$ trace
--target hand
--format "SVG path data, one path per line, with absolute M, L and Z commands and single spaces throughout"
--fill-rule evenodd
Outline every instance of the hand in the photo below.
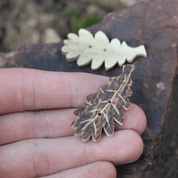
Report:
M 0 147 L 0 177 L 7 178 L 37 177 L 40 176 L 48 178 L 55 178 L 64 177 L 75 178 L 80 177 L 91 178 L 89 177 L 115 178 L 116 174 L 115 165 L 133 162 L 139 158 L 143 150 L 143 143 L 140 135 L 144 130 L 146 126 L 146 117 L 142 110 L 137 106 L 132 103 L 129 111 L 124 111 L 125 118 L 123 126 L 117 125 L 114 135 L 109 139 L 104 133 L 99 142 L 95 143 L 91 141 L 84 143 L 81 138 L 78 138 L 73 135 L 74 131 L 71 127 L 71 123 L 76 119 L 73 115 L 74 108 L 80 107 L 86 105 L 85 98 L 90 94 L 98 92 L 100 85 L 108 83 L 108 78 L 103 76 L 98 76 L 90 74 L 77 73 L 50 72 L 31 69 L 25 69 L 0 69 Z

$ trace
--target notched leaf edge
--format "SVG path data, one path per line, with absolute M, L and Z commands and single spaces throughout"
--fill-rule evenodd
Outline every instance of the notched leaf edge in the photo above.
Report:
M 82 137 L 84 142 L 88 141 L 92 136 L 92 141 L 96 142 L 100 140 L 102 133 L 102 129 L 109 138 L 114 134 L 114 124 L 117 123 L 121 125 L 123 124 L 124 117 L 123 113 L 123 109 L 128 110 L 130 109 L 130 102 L 129 98 L 133 93 L 130 87 L 133 82 L 131 79 L 131 74 L 135 67 L 134 65 L 124 65 L 123 68 L 122 74 L 117 77 L 113 77 L 109 78 L 109 85 L 101 85 L 100 88 L 101 92 L 89 95 L 86 99 L 87 106 L 82 107 L 75 110 L 73 114 L 77 119 L 73 122 L 71 126 L 75 131 L 74 135 L 77 137 Z
M 132 47 L 128 46 L 126 42 L 124 41 L 121 43 L 119 39 L 115 38 L 111 40 L 111 43 L 109 40 L 107 36 L 102 31 L 98 31 L 94 36 L 88 30 L 84 29 L 80 29 L 79 32 L 79 37 L 75 34 L 71 33 L 68 34 L 68 38 L 63 41 L 64 45 L 61 49 L 62 53 L 66 56 L 66 60 L 69 62 L 77 60 L 77 64 L 79 67 L 83 67 L 87 65 L 91 62 L 91 68 L 92 70 L 96 70 L 100 68 L 104 62 L 105 66 L 105 71 L 109 70 L 114 67 L 117 62 L 120 67 L 122 67 L 126 61 L 130 63 L 132 63 L 136 57 L 140 56 L 147 57 L 146 49 L 145 49 L 144 45 L 141 45 L 137 47 Z

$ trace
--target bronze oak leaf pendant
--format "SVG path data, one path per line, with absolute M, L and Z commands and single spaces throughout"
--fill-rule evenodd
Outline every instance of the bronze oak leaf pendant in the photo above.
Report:
M 109 78 L 109 84 L 100 86 L 101 92 L 90 95 L 86 98 L 86 102 L 88 105 L 80 108 L 74 111 L 74 114 L 77 119 L 72 123 L 72 127 L 75 131 L 74 135 L 78 137 L 82 136 L 84 141 L 88 141 L 92 135 L 92 140 L 95 142 L 99 141 L 102 133 L 102 127 L 109 138 L 114 134 L 114 122 L 115 122 L 121 125 L 123 124 L 123 120 L 124 118 L 122 109 L 128 110 L 130 107 L 130 101 L 128 97 L 132 95 L 133 93 L 130 87 L 132 86 L 131 74 L 135 67 L 134 65 L 124 65 L 123 70 L 121 75 L 117 77 L 113 77 Z

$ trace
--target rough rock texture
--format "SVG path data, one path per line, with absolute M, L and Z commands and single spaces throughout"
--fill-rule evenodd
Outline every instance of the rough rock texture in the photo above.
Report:
M 126 41 L 128 45 L 134 47 L 142 44 L 145 45 L 148 54 L 147 58 L 138 57 L 134 62 L 135 70 L 132 75 L 132 78 L 134 82 L 132 87 L 134 95 L 130 98 L 131 102 L 135 103 L 141 107 L 145 112 L 148 120 L 148 127 L 142 136 L 145 146 L 143 154 L 140 159 L 133 163 L 117 166 L 118 177 L 131 178 L 139 178 L 141 177 L 148 178 L 152 177 L 157 178 L 177 177 L 176 172 L 176 150 L 178 130 L 177 128 L 178 124 L 177 116 L 178 118 L 178 101 L 178 66 L 177 62 L 178 54 L 178 0 L 151 0 L 148 2 L 141 2 L 121 12 L 114 12 L 107 15 L 101 23 L 90 28 L 89 30 L 94 34 L 99 30 L 105 32 L 110 39 L 114 38 L 118 38 L 122 41 Z M 113 69 L 107 72 L 104 69 L 104 67 L 97 71 L 91 71 L 90 66 L 82 68 L 78 68 L 76 62 L 67 63 L 64 56 L 61 53 L 62 41 L 61 43 L 51 44 L 31 44 L 23 45 L 13 52 L 6 54 L 0 54 L 0 67 L 23 67 L 54 71 L 81 72 L 95 73 L 96 74 L 111 76 L 115 76 L 121 74 L 121 69 L 117 66 Z

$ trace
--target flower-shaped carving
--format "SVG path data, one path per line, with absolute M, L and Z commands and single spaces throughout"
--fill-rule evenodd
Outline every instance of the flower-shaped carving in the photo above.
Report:
M 80 29 L 79 32 L 79 37 L 75 34 L 71 33 L 68 34 L 68 39 L 64 41 L 64 45 L 61 50 L 64 55 L 66 55 L 66 59 L 68 62 L 77 60 L 78 67 L 82 67 L 88 65 L 91 61 L 91 68 L 92 70 L 96 70 L 100 68 L 103 63 L 105 63 L 105 69 L 108 70 L 112 68 L 117 62 L 121 68 L 126 61 L 130 63 L 138 56 L 142 56 L 146 57 L 147 55 L 145 48 L 143 45 L 133 48 L 128 46 L 125 41 L 121 43 L 120 40 L 116 39 L 116 38 L 111 40 L 111 43 L 108 38 L 102 31 L 98 31 L 95 35 L 93 38 L 93 36 L 90 32 L 84 29 Z

